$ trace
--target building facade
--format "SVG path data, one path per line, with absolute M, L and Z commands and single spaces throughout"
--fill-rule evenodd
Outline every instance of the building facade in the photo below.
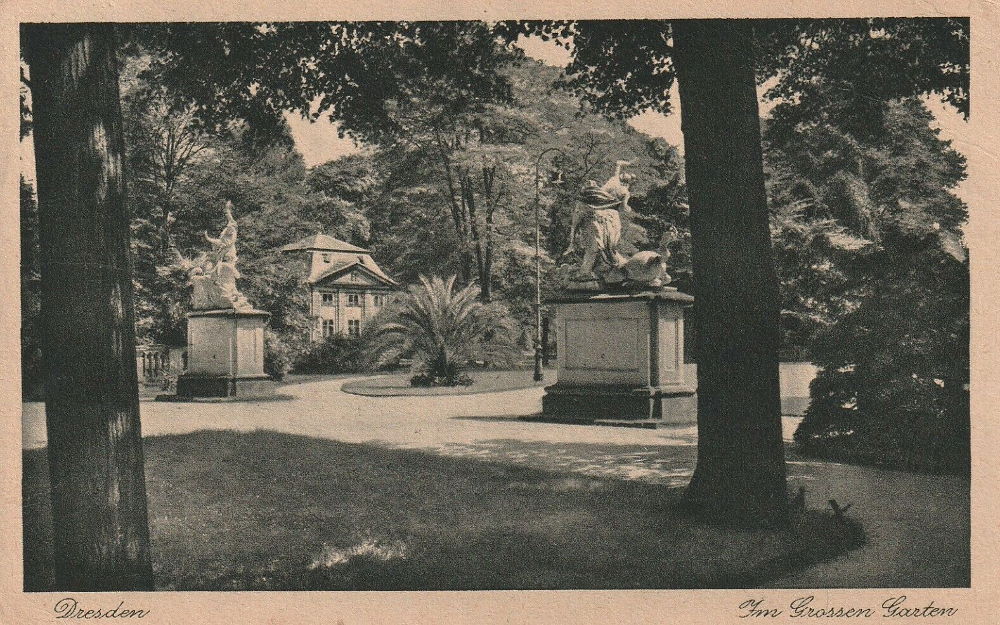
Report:
M 310 338 L 315 341 L 337 334 L 360 336 L 362 326 L 378 313 L 399 285 L 382 270 L 372 258 L 369 251 L 324 234 L 316 234 L 280 248 L 282 253 L 301 255 L 307 260 L 308 272 L 305 282 L 309 292 L 309 313 L 313 323 L 310 329 Z

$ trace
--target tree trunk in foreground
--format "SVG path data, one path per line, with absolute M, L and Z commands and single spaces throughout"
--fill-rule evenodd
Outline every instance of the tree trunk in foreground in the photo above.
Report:
M 690 504 L 711 518 L 748 523 L 782 524 L 786 516 L 786 480 L 781 425 L 778 369 L 779 317 L 778 281 L 773 263 L 764 182 L 758 107 L 753 67 L 752 32 L 749 22 L 737 20 L 685 20 L 673 22 L 674 54 L 680 93 L 687 183 L 691 212 L 694 293 L 696 297 L 698 380 L 698 463 L 687 493 Z
M 152 576 L 136 373 L 132 273 L 129 254 L 129 222 L 122 171 L 122 129 L 113 25 L 28 25 L 23 32 L 31 75 L 40 228 L 43 348 L 49 462 L 51 483 L 55 574 L 58 589 L 83 591 L 152 589 Z

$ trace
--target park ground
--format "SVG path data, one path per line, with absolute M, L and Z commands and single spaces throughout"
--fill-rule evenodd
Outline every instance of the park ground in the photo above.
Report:
M 393 396 L 373 398 L 342 392 L 343 384 L 360 384 L 356 377 L 293 378 L 280 389 L 288 401 L 233 403 L 142 403 L 154 562 L 159 586 L 164 589 L 403 588 L 856 587 L 960 587 L 969 585 L 969 482 L 961 477 L 906 473 L 800 458 L 789 448 L 789 488 L 806 487 L 808 513 L 791 532 L 743 531 L 695 524 L 677 514 L 676 503 L 695 466 L 696 429 L 693 425 L 646 429 L 526 422 L 517 418 L 540 411 L 541 387 L 453 396 Z M 25 570 L 27 589 L 46 589 L 51 582 L 43 404 L 24 404 Z M 866 539 L 858 548 L 820 512 L 831 498 L 851 506 L 848 517 L 861 523 Z M 785 439 L 789 441 L 798 419 L 784 418 Z

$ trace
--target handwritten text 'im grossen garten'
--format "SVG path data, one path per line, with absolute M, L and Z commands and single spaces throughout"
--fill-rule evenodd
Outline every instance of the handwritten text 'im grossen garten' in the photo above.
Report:
M 739 618 L 775 618 L 781 616 L 796 618 L 822 617 L 843 618 L 948 617 L 953 616 L 958 612 L 957 608 L 935 606 L 933 600 L 925 605 L 909 604 L 906 595 L 888 598 L 877 607 L 821 605 L 811 595 L 794 599 L 784 608 L 768 607 L 763 599 L 748 599 L 739 604 Z

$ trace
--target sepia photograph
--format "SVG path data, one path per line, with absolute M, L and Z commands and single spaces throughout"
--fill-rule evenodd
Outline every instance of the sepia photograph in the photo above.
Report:
M 816 617 L 909 618 L 958 623 L 955 603 L 898 589 L 970 589 L 973 582 L 969 213 L 985 209 L 969 191 L 971 32 L 969 16 L 674 18 L 666 10 L 658 19 L 536 19 L 19 22 L 20 475 L 21 592 L 42 598 L 49 618 L 155 618 L 136 591 L 494 591 L 745 590 L 724 609 L 733 619 Z M 848 601 L 808 589 L 884 589 Z

